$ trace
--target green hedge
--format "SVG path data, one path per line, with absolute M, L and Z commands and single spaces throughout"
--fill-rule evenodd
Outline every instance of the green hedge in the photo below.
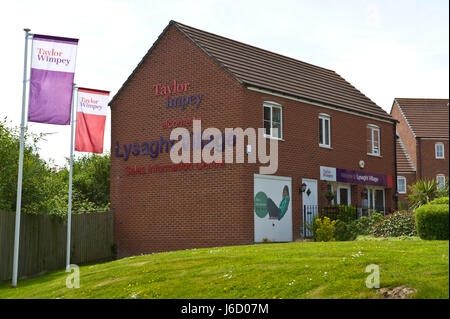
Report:
M 441 197 L 436 199 L 435 199 L 428 204 L 430 204 L 434 205 L 439 204 L 445 204 L 449 205 L 449 197 Z
M 449 204 L 427 204 L 418 208 L 415 212 L 415 222 L 418 235 L 423 239 L 430 240 L 449 240 Z

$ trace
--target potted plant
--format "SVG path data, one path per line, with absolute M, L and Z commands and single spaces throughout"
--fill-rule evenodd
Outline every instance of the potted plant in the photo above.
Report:
M 325 196 L 328 201 L 328 204 L 331 205 L 333 200 L 335 199 L 335 193 L 333 193 L 333 192 L 329 190 L 326 194 L 325 192 Z

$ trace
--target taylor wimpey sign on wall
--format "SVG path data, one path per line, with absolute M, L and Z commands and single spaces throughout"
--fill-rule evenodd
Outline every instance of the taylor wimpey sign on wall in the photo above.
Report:
M 389 176 L 387 175 L 375 173 L 358 171 L 337 168 L 322 166 L 320 166 L 320 179 L 322 180 L 355 184 L 359 184 L 377 186 L 383 186 L 392 187 Z
M 183 110 L 190 106 L 197 108 L 200 106 L 202 99 L 203 95 L 201 94 L 186 95 L 174 97 L 170 96 L 179 93 L 185 93 L 189 91 L 190 83 L 188 82 L 178 82 L 174 79 L 170 85 L 166 85 L 159 83 L 153 85 L 155 96 L 161 96 L 165 97 L 165 107 L 179 107 Z

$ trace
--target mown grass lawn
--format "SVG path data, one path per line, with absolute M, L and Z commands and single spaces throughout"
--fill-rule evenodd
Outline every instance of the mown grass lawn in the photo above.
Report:
M 355 241 L 353 242 L 303 242 L 197 249 L 131 257 L 110 262 L 80 267 L 80 288 L 66 288 L 67 273 L 63 271 L 54 272 L 43 276 L 20 281 L 17 289 L 10 289 L 10 283 L 5 283 L 0 286 L 0 298 L 250 298 L 380 298 L 375 289 L 366 289 L 365 280 L 368 275 L 365 271 L 367 264 L 377 264 L 380 268 L 380 286 L 393 288 L 402 284 L 418 290 L 411 298 L 449 298 L 449 241 Z

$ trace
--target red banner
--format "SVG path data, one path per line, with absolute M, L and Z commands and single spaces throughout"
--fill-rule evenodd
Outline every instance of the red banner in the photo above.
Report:
M 107 91 L 79 88 L 78 91 L 76 136 L 75 141 L 75 150 L 80 152 L 103 153 L 104 130 L 106 121 L 107 108 L 109 97 L 109 92 Z

